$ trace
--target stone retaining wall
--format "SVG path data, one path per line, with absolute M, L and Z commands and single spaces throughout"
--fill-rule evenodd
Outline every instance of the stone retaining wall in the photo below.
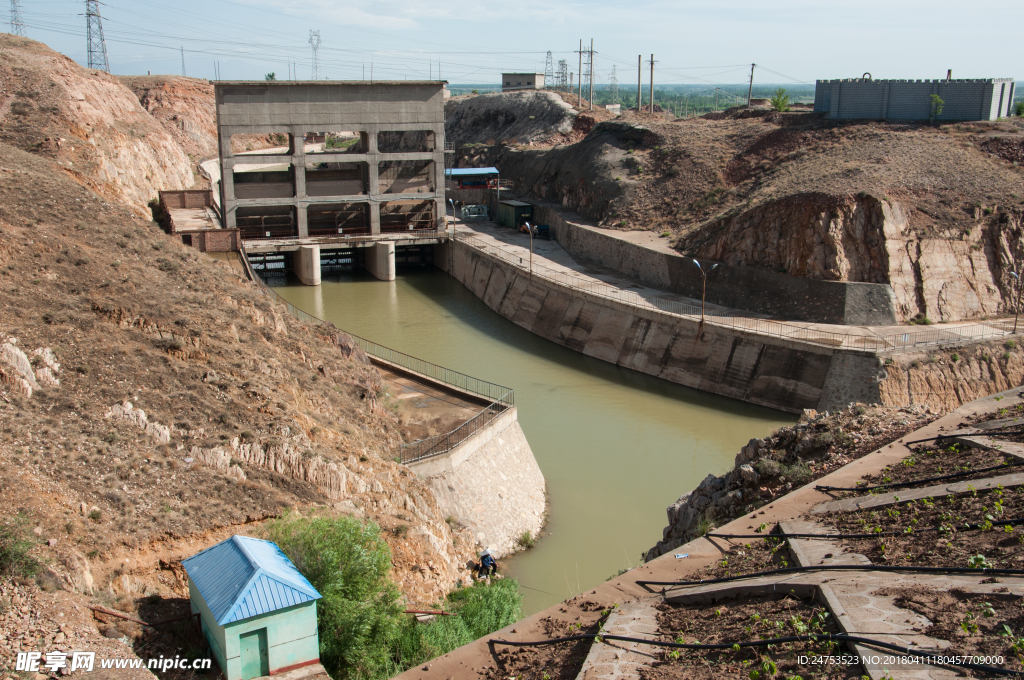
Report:
M 871 353 L 843 350 L 759 335 L 738 329 L 708 325 L 698 334 L 699 322 L 654 310 L 637 308 L 534 277 L 511 265 L 460 242 L 438 246 L 445 250 L 434 262 L 466 286 L 496 312 L 536 334 L 587 355 L 694 388 L 793 413 L 809 409 L 833 409 L 853 402 L 880 403 L 879 384 L 885 374 L 881 359 Z M 454 248 L 450 258 L 446 248 Z
M 884 284 L 832 281 L 802 278 L 750 268 L 720 264 L 712 277 L 708 277 L 707 302 L 803 321 L 856 325 L 892 325 L 897 323 L 895 299 L 891 286 Z M 590 259 L 655 287 L 699 299 L 702 291 L 701 275 L 688 256 L 664 252 L 626 241 L 602 230 L 582 223 L 578 217 L 549 205 L 535 205 L 533 222 L 550 226 L 558 243 L 570 254 Z
M 470 529 L 481 548 L 490 548 L 500 555 L 514 552 L 519 546 L 519 539 L 526 531 L 536 538 L 544 524 L 546 501 L 546 487 L 543 475 L 517 419 L 517 409 L 511 408 L 453 450 L 441 455 L 410 463 L 409 467 L 432 488 L 443 516 L 453 518 Z

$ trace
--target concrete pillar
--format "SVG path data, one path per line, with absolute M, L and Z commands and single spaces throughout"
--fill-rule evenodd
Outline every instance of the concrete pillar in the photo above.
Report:
M 372 201 L 368 204 L 369 210 L 370 226 L 371 234 L 381 234 L 380 213 L 380 203 Z
M 295 209 L 296 210 L 297 230 L 299 238 L 306 238 L 309 236 L 308 231 L 308 219 L 307 210 L 308 206 L 300 202 Z
M 317 286 L 321 284 L 320 254 L 320 250 L 319 246 L 313 245 L 311 246 L 302 246 L 295 253 L 295 271 L 297 276 L 304 285 Z
M 372 246 L 366 248 L 365 257 L 366 268 L 371 274 L 380 280 L 387 281 L 391 281 L 395 280 L 395 246 L 394 242 L 389 241 L 377 243 Z

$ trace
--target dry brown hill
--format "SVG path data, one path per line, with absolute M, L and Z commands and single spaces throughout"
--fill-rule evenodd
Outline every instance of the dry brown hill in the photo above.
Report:
M 401 437 L 379 374 L 343 336 L 300 324 L 273 305 L 232 266 L 185 247 L 161 233 L 158 227 L 93 194 L 52 162 L 0 144 L 0 191 L 8 198 L 0 210 L 0 398 L 4 414 L 0 445 L 0 507 L 22 510 L 54 545 L 41 548 L 66 586 L 84 589 L 87 581 L 103 589 L 124 573 L 132 574 L 141 588 L 162 592 L 154 575 L 160 558 L 169 564 L 214 532 L 256 529 L 247 526 L 294 506 L 372 517 L 386 527 L 409 526 L 392 538 L 397 579 L 411 600 L 430 602 L 455 584 L 472 542 L 467 537 L 460 553 L 430 491 L 404 468 L 391 462 L 391 450 Z
M 217 155 L 217 135 L 213 85 L 207 80 L 177 76 L 119 76 L 118 79 L 134 93 L 142 107 L 160 123 L 193 162 Z
M 0 141 L 52 160 L 67 171 L 74 173 L 104 196 L 131 206 L 141 215 L 145 213 L 147 202 L 156 196 L 158 189 L 187 189 L 193 182 L 192 165 L 186 153 L 159 123 L 142 108 L 134 94 L 115 77 L 108 74 L 83 68 L 72 60 L 40 43 L 8 34 L 0 34 L 0 80 L 4 84 L 0 96 Z
M 474 165 L 495 163 L 523 194 L 561 203 L 609 228 L 663 231 L 680 251 L 700 257 L 809 278 L 892 283 L 900 314 L 905 319 L 956 320 L 1006 314 L 1015 298 L 1010 272 L 1020 257 L 1021 210 L 1024 206 L 1024 120 L 933 126 L 871 122 L 832 122 L 814 114 L 737 111 L 668 123 L 661 116 L 628 112 L 616 121 L 599 123 L 579 144 L 538 149 L 510 146 L 461 149 L 461 162 Z

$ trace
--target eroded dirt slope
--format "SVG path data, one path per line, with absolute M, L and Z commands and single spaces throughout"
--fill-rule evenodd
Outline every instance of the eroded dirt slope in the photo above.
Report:
M 131 597 L 181 595 L 179 560 L 231 533 L 258 533 L 261 521 L 290 509 L 351 514 L 375 520 L 384 527 L 393 551 L 394 575 L 410 602 L 428 603 L 440 597 L 466 573 L 460 569 L 471 554 L 472 536 L 446 523 L 429 491 L 412 473 L 391 461 L 392 448 L 400 439 L 393 407 L 377 372 L 343 334 L 300 324 L 273 305 L 231 265 L 184 247 L 147 222 L 82 187 L 77 176 L 52 161 L 0 144 L 0 191 L 7 198 L 0 208 L 0 502 L 6 524 L 18 513 L 35 532 L 38 556 L 47 562 L 55 582 L 72 591 Z
M 135 95 L 114 76 L 83 68 L 69 58 L 37 42 L 4 33 L 0 38 L 0 78 L 4 85 L 0 98 L 0 141 L 54 161 L 67 171 L 75 173 L 101 195 L 130 206 L 141 215 L 160 189 L 187 189 L 193 182 L 192 165 L 186 153 L 160 124 L 143 109 Z

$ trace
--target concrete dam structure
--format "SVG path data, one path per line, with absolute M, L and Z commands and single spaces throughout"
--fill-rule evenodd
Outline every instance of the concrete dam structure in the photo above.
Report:
M 526 271 L 458 240 L 440 246 L 434 263 L 466 286 L 496 312 L 536 334 L 587 355 L 683 385 L 793 413 L 808 409 L 835 409 L 852 402 L 878 403 L 883 361 L 872 352 L 837 349 L 706 324 L 702 330 L 698 320 L 635 307 L 589 295 L 585 292 L 538 277 L 530 277 Z

